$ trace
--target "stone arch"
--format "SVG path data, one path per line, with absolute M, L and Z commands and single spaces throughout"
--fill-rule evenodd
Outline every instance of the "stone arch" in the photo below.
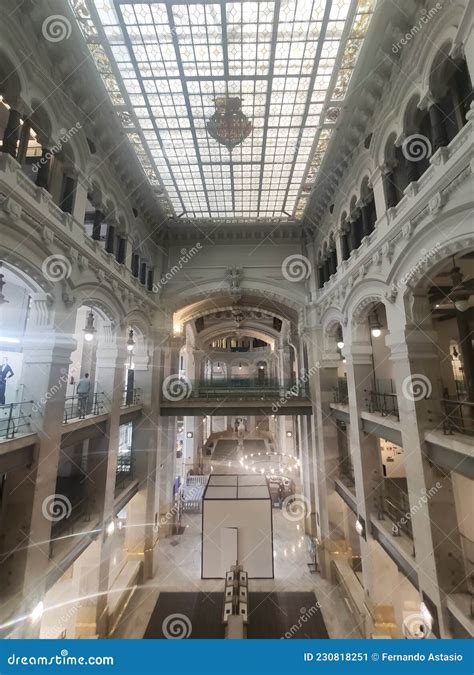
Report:
M 3 44 L 0 53 L 0 94 L 8 104 L 9 101 L 15 103 L 23 98 L 27 89 L 27 79 L 21 66 L 14 67 L 15 58 L 8 48 L 7 44 Z
M 126 311 L 124 305 L 120 302 L 115 294 L 110 290 L 103 286 L 99 286 L 91 282 L 87 282 L 76 287 L 74 291 L 76 297 L 75 306 L 78 308 L 83 305 L 95 305 L 110 321 L 117 328 L 124 323 L 124 317 L 126 317 Z

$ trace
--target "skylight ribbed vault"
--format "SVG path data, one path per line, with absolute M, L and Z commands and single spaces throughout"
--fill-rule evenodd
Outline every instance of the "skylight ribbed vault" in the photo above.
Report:
M 270 2 L 138 2 L 131 0 L 71 0 L 76 17 L 121 122 L 150 182 L 166 212 L 191 218 L 240 221 L 300 219 L 341 109 L 362 42 L 368 27 L 375 0 L 285 0 Z M 206 123 L 215 111 L 215 97 L 236 95 L 242 99 L 242 110 L 254 126 L 250 136 L 230 153 L 207 133 Z

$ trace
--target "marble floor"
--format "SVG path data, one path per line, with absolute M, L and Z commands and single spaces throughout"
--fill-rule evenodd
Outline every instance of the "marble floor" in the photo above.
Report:
M 160 592 L 165 591 L 196 592 L 201 591 L 209 593 L 223 591 L 223 580 L 201 580 L 201 514 L 183 514 L 183 524 L 185 529 L 183 534 L 166 538 L 159 543 L 157 565 L 158 569 L 154 579 L 147 582 L 135 592 L 117 628 L 114 638 L 142 638 Z M 302 522 L 290 522 L 282 511 L 274 508 L 274 544 L 275 578 L 264 580 L 249 580 L 249 592 L 308 591 L 313 592 L 319 603 L 329 636 L 333 638 L 343 638 L 360 637 L 354 631 L 353 623 L 343 598 L 337 586 L 323 579 L 316 573 L 309 573 L 307 563 L 309 559 Z M 302 614 L 310 608 L 301 608 Z

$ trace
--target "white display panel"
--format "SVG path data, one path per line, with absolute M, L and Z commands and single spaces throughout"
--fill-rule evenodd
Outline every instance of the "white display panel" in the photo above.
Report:
M 209 485 L 204 495 L 203 502 L 202 578 L 225 578 L 226 571 L 237 561 L 248 573 L 248 578 L 273 578 L 274 574 L 272 512 L 270 495 L 267 485 L 240 485 L 242 478 L 256 478 L 238 476 L 238 487 Z M 230 497 L 232 492 L 236 497 Z M 220 497 L 221 493 L 227 496 Z

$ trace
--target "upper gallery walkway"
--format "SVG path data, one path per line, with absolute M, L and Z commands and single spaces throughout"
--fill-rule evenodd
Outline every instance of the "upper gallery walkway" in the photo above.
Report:
M 183 377 L 163 388 L 163 398 L 161 404 L 161 414 L 167 416 L 200 416 L 216 414 L 235 415 L 310 415 L 312 411 L 311 402 L 304 387 L 298 382 L 267 379 L 234 378 L 230 379 L 193 380 Z

